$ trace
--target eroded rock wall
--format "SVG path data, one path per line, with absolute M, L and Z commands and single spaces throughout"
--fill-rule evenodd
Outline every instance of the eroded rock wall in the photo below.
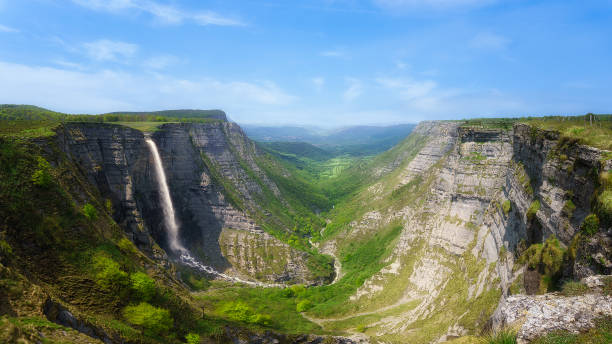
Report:
M 257 197 L 265 186 L 282 200 L 281 192 L 256 163 L 257 149 L 236 124 L 224 122 L 208 123 L 179 123 L 162 125 L 158 131 L 148 134 L 123 126 L 98 123 L 68 123 L 59 128 L 57 140 L 59 147 L 80 167 L 91 183 L 97 186 L 102 197 L 111 201 L 115 220 L 124 228 L 135 244 L 149 254 L 160 259 L 167 259 L 164 250 L 167 239 L 159 197 L 159 192 L 149 151 L 145 143 L 145 134 L 156 142 L 162 160 L 180 228 L 180 241 L 203 262 L 222 272 L 267 281 L 298 283 L 323 283 L 308 273 L 307 260 L 309 255 L 288 246 L 263 231 L 249 213 L 258 210 Z M 244 231 L 240 238 L 242 247 L 258 247 L 257 251 L 245 256 L 226 255 L 221 248 L 233 245 L 235 241 L 227 242 L 227 236 L 222 235 L 223 230 Z M 243 209 L 239 208 L 226 197 L 230 188 L 237 190 Z M 262 183 L 258 183 L 250 173 L 254 172 Z M 276 254 L 275 259 L 263 259 Z M 277 255 L 280 247 L 283 254 Z

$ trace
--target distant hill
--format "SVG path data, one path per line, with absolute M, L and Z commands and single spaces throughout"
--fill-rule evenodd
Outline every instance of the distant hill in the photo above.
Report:
M 227 117 L 225 112 L 221 110 L 196 110 L 190 109 L 143 112 L 126 112 L 122 111 L 96 115 L 69 114 L 57 112 L 36 106 L 30 105 L 0 104 L 0 120 L 18 120 L 41 121 L 57 121 L 61 120 L 70 121 L 95 121 L 110 122 L 133 121 L 147 121 L 160 122 L 176 120 L 194 121 L 215 120 L 227 121 Z
M 109 113 L 104 115 L 122 115 L 145 116 L 157 116 L 177 118 L 207 118 L 216 119 L 224 121 L 227 121 L 227 117 L 225 112 L 217 109 L 209 110 L 180 109 L 178 110 L 166 110 L 160 111 L 138 112 L 129 112 L 121 111 Z
M 39 107 L 31 105 L 22 105 L 4 104 L 0 104 L 0 120 L 24 120 L 39 121 L 58 120 L 67 115 Z
M 389 149 L 409 135 L 415 126 L 414 124 L 401 124 L 389 126 L 355 126 L 342 128 L 331 131 L 317 128 L 297 127 L 292 126 L 274 127 L 243 125 L 242 126 L 248 136 L 252 139 L 261 142 L 305 142 L 316 146 L 336 156 L 346 154 L 354 156 L 362 156 L 378 154 Z M 284 148 L 277 145 L 277 149 Z

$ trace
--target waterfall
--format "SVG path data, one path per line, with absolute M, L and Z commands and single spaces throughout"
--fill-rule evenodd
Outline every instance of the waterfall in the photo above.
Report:
M 183 252 L 187 250 L 180 244 L 178 237 L 179 229 L 176 221 L 174 208 L 171 199 L 166 177 L 158 150 L 156 144 L 152 139 L 147 137 L 145 140 L 148 145 L 153 156 L 157 182 L 160 189 L 160 196 L 164 217 L 164 222 L 166 227 L 168 238 L 168 242 L 171 250 L 175 252 L 179 251 Z
M 179 241 L 179 228 L 176 221 L 174 208 L 171 199 L 166 177 L 161 159 L 156 144 L 149 136 L 144 139 L 148 145 L 154 160 L 156 178 L 160 191 L 160 195 L 164 216 L 164 222 L 167 232 L 170 249 L 174 252 L 179 254 L 179 260 L 184 264 L 205 273 L 210 274 L 231 282 L 242 283 L 252 286 L 261 287 L 284 287 L 284 284 L 266 283 L 243 280 L 239 278 L 227 275 L 217 271 L 211 267 L 203 264 L 193 257 L 189 252 Z

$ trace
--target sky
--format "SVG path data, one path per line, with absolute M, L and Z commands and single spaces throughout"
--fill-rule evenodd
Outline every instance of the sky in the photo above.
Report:
M 244 0 L 186 1 L 171 0 L 0 0 L 0 103 L 31 104 L 67 113 L 94 113 L 192 108 L 225 110 L 231 119 L 240 123 L 275 125 L 298 124 L 326 126 L 409 123 L 432 119 L 460 119 L 474 117 L 612 113 L 612 0 L 552 1 L 524 0 L 278 0 L 266 1 Z

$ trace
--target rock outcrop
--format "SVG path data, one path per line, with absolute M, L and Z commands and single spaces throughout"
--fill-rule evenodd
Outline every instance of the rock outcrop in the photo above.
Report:
M 573 296 L 564 296 L 557 294 L 533 295 L 514 295 L 509 297 L 502 302 L 492 317 L 492 325 L 494 329 L 507 328 L 517 328 L 517 339 L 519 343 L 525 343 L 552 332 L 559 331 L 579 333 L 595 326 L 595 321 L 599 318 L 612 315 L 612 296 L 602 294 L 599 287 L 603 285 L 603 280 L 612 276 L 591 276 L 581 281 L 591 290 L 585 291 L 585 295 Z

